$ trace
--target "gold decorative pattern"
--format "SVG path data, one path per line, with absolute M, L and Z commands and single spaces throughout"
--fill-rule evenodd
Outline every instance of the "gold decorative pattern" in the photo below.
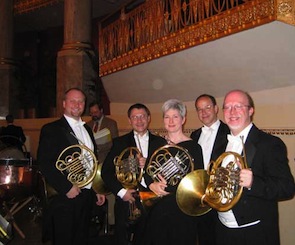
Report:
M 261 128 L 261 130 L 272 135 L 281 136 L 295 136 L 295 128 Z M 158 135 L 162 135 L 163 136 L 167 134 L 167 133 L 166 129 L 162 128 L 154 128 L 150 129 L 150 131 Z M 194 131 L 197 129 L 190 128 L 184 130 L 184 133 L 188 136 Z M 131 129 L 120 129 L 120 135 L 126 134 L 126 133 L 130 132 Z
M 217 9 L 214 1 L 210 0 L 188 0 L 186 5 L 179 5 L 181 1 L 172 1 L 174 5 L 169 5 L 170 11 L 167 10 L 167 0 L 151 0 L 125 15 L 124 13 L 124 18 L 116 21 L 104 28 L 100 27 L 99 49 L 100 59 L 100 76 L 104 76 L 117 71 L 154 59 L 213 40 L 276 20 L 276 6 L 274 0 L 255 0 L 257 1 L 244 0 L 245 3 L 238 5 L 237 1 L 229 1 L 225 6 L 234 6 L 227 9 Z M 132 29 L 130 26 L 132 22 Z
M 288 24 L 295 25 L 295 0 L 282 0 L 284 1 L 278 0 L 277 3 L 277 19 Z
M 33 11 L 40 8 L 55 4 L 62 1 L 63 0 L 14 0 L 14 14 L 21 14 Z

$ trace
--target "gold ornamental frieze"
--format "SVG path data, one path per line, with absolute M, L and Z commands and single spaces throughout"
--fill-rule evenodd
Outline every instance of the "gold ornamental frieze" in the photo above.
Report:
M 294 137 L 295 135 L 295 128 L 285 128 L 281 127 L 283 128 L 261 128 L 261 130 L 269 134 L 279 136 L 277 137 L 284 136 L 290 136 Z M 163 136 L 167 134 L 167 130 L 163 128 L 151 128 L 150 131 L 158 135 L 162 135 Z M 185 130 L 184 128 L 184 132 L 187 136 L 191 135 L 192 132 L 196 130 L 195 128 L 186 128 Z M 130 129 L 126 129 L 128 128 L 124 129 L 120 129 L 120 134 L 124 134 L 130 132 Z
M 291 25 L 295 25 L 295 0 L 284 0 L 282 1 L 278 0 L 277 3 L 277 19 L 281 21 Z
M 113 40 L 108 43 L 100 43 L 100 48 L 105 45 L 110 48 L 104 48 L 100 54 L 100 76 L 104 76 L 120 70 L 140 64 L 167 55 L 226 36 L 242 31 L 276 20 L 276 2 L 272 0 L 259 0 L 255 1 L 246 1 L 242 4 L 230 9 L 226 11 L 222 11 L 216 15 L 202 19 L 191 25 L 188 17 L 180 21 L 178 16 L 170 20 L 168 28 L 166 22 L 158 19 L 157 26 L 165 29 L 155 32 L 155 25 L 149 24 L 155 34 L 162 35 L 147 43 L 138 40 L 137 43 L 142 43 L 142 45 L 117 56 L 111 56 L 118 52 L 114 50 L 119 47 Z M 103 35 L 113 35 L 103 31 Z M 192 22 L 197 20 L 190 17 Z M 146 34 L 150 32 L 146 28 Z M 187 6 L 181 8 L 186 10 Z M 108 37 L 104 39 L 111 41 Z M 172 13 L 176 12 L 177 7 Z M 171 14 L 170 18 L 174 17 Z M 170 30 L 177 30 L 172 32 Z M 108 59 L 107 57 L 112 57 Z
M 35 10 L 38 9 L 61 2 L 62 0 L 14 0 L 14 14 L 22 14 L 30 12 Z

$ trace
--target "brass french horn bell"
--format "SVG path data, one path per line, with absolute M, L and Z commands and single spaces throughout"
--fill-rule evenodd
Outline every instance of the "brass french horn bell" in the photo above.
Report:
M 183 212 L 189 215 L 193 216 L 197 216 L 202 215 L 210 211 L 211 207 L 202 203 L 201 199 L 205 192 L 207 186 L 209 182 L 209 176 L 206 170 L 195 170 L 184 177 L 181 181 L 177 189 L 176 196 L 176 200 L 179 207 Z
M 239 200 L 244 188 L 239 185 L 239 177 L 240 169 L 247 168 L 247 164 L 244 160 L 242 156 L 234 152 L 225 152 L 220 155 L 216 161 L 212 161 L 209 166 L 208 172 L 204 170 L 196 170 L 188 174 L 181 180 L 176 193 L 176 198 L 179 208 L 186 214 L 194 216 L 199 216 L 209 212 L 213 208 L 221 212 L 230 210 Z M 221 165 L 227 161 L 226 165 Z
M 111 193 L 109 189 L 106 186 L 101 176 L 101 172 L 102 166 L 103 163 L 99 163 L 101 164 L 98 164 L 97 171 L 92 183 L 92 187 L 95 192 L 99 194 L 102 194 L 107 195 Z

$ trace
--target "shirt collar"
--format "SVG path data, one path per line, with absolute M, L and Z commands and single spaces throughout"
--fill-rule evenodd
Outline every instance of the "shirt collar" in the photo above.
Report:
M 79 120 L 76 120 L 64 114 L 64 116 L 67 121 L 72 128 L 75 127 L 79 126 L 83 126 L 85 123 L 85 121 L 84 123 L 80 117 Z
M 218 128 L 220 125 L 220 120 L 218 120 L 215 122 L 209 127 L 205 125 L 202 127 L 202 132 L 209 132 L 213 130 L 214 131 L 218 130 Z
M 234 136 L 235 137 L 240 137 L 238 138 L 242 137 L 245 144 L 245 142 L 251 129 L 253 125 L 252 121 L 248 126 L 241 131 L 238 135 Z M 232 133 L 231 135 L 233 136 Z
M 144 140 L 148 140 L 149 138 L 149 134 L 148 129 L 145 134 L 142 135 L 142 136 L 137 133 L 138 132 L 133 131 L 134 133 L 134 137 L 136 138 L 137 137 Z

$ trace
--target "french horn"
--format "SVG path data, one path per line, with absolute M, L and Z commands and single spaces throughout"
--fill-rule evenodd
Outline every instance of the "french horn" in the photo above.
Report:
M 146 168 L 146 173 L 155 181 L 160 181 L 158 176 L 161 175 L 166 181 L 168 185 L 173 186 L 177 186 L 186 175 L 194 170 L 194 163 L 192 158 L 188 151 L 184 148 L 180 146 L 172 144 L 168 144 L 157 149 L 152 155 Z M 141 201 L 144 207 L 148 209 L 160 200 L 161 197 L 158 197 L 155 193 L 151 192 L 143 192 L 139 192 Z
M 89 184 L 94 178 L 97 172 L 98 163 L 94 152 L 85 145 L 75 144 L 77 145 L 72 145 L 64 149 L 60 154 L 55 164 L 57 169 L 62 173 L 66 175 L 68 180 L 73 184 L 81 188 Z
M 129 189 L 137 189 L 139 183 L 140 183 L 143 173 L 143 169 L 139 167 L 139 161 L 138 157 L 141 153 L 138 148 L 134 147 L 128 147 L 122 151 L 118 157 L 117 155 L 114 159 L 115 170 L 117 179 L 121 183 L 124 188 Z M 129 222 L 132 223 L 137 221 L 141 216 L 141 212 L 140 207 L 137 206 L 135 202 L 129 204 Z
M 102 163 L 99 164 L 94 152 L 84 144 L 76 144 L 68 147 L 63 150 L 59 155 L 55 164 L 56 169 L 60 171 L 62 174 L 66 175 L 68 180 L 73 184 L 81 188 L 87 185 L 92 182 L 92 187 L 96 193 L 103 194 L 109 194 L 110 192 L 104 183 L 101 177 L 101 171 Z M 45 185 L 45 196 L 48 198 L 58 194 L 56 190 L 46 182 Z
M 218 211 L 222 212 L 230 210 L 240 199 L 243 189 L 239 184 L 239 175 L 241 169 L 247 168 L 246 160 L 241 155 L 234 152 L 225 152 L 220 155 L 216 161 L 211 161 L 208 170 L 195 170 L 184 177 L 181 181 L 177 189 L 176 196 L 176 200 L 179 207 L 186 214 L 194 216 L 199 216 L 207 213 L 213 208 Z

